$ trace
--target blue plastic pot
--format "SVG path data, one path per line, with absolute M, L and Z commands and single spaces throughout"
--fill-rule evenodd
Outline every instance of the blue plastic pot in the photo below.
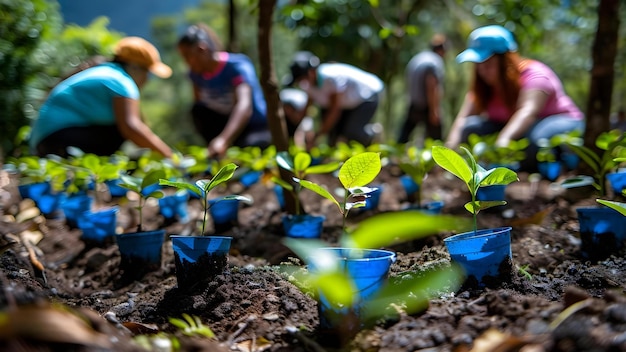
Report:
M 144 188 L 142 192 L 143 195 L 146 196 L 162 188 L 162 186 L 157 182 Z
M 191 236 L 171 235 L 170 237 L 175 257 L 176 275 L 179 289 L 188 290 L 200 282 L 213 279 L 217 275 L 222 273 L 227 264 L 228 255 L 233 237 L 219 236 Z
M 626 172 L 616 172 L 612 173 L 607 173 L 606 177 L 609 182 L 614 193 L 618 194 L 622 194 L 622 190 L 626 189 Z
M 320 323 L 320 327 L 324 329 L 334 329 L 356 323 L 351 319 L 345 319 L 353 315 L 360 318 L 363 313 L 363 305 L 378 292 L 385 282 L 391 265 L 396 259 L 396 253 L 385 250 L 349 248 L 319 248 L 316 253 L 308 258 L 308 268 L 313 273 L 319 273 L 330 265 L 336 265 L 338 269 L 352 278 L 354 285 L 354 298 L 355 304 L 351 307 L 338 307 L 330 302 L 320 293 L 318 305 Z M 357 323 L 360 327 L 363 323 L 360 319 Z M 350 326 L 348 330 L 352 330 L 358 326 Z
M 545 178 L 550 181 L 554 181 L 560 176 L 561 172 L 561 162 L 539 162 L 537 165 L 539 173 Z
M 209 201 L 210 207 L 209 211 L 214 223 L 218 224 L 237 223 L 238 221 L 239 201 L 235 199 L 213 199 Z
M 36 183 L 21 185 L 18 186 L 18 190 L 22 198 L 24 199 L 28 198 L 33 200 L 42 213 L 47 215 L 53 213 L 60 208 L 60 205 L 66 196 L 66 194 L 62 192 L 55 193 L 52 191 L 50 183 L 46 182 L 39 182 L 41 183 Z
M 82 232 L 81 238 L 84 240 L 97 243 L 105 243 L 116 234 L 117 215 L 119 212 L 119 208 L 115 206 L 110 208 L 94 211 L 85 211 L 80 214 L 77 220 L 77 226 Z
M 42 195 L 50 192 L 51 187 L 48 182 L 41 182 L 37 183 L 18 185 L 18 189 L 20 196 L 24 199 L 28 198 L 31 199 L 37 203 L 37 202 Z
M 442 201 L 432 201 L 424 203 L 420 206 L 415 205 L 407 207 L 405 210 L 416 210 L 420 211 L 424 213 L 436 215 L 437 214 L 441 214 L 442 208 L 443 210 L 444 202 Z
M 377 189 L 373 191 L 368 194 L 368 196 L 365 201 L 365 205 L 363 207 L 357 208 L 357 209 L 365 211 L 366 210 L 373 210 L 377 208 L 379 203 L 381 194 L 383 190 L 383 186 L 381 185 L 377 185 L 377 186 L 372 187 Z
M 40 196 L 36 203 L 39 208 L 43 214 L 48 215 L 55 213 L 58 210 L 60 210 L 61 205 L 67 197 L 66 193 L 61 192 L 55 193 L 48 192 L 41 195 Z
M 259 181 L 263 173 L 262 171 L 249 171 L 243 174 L 242 174 L 239 180 L 242 185 L 246 187 L 250 187 L 251 186 Z
M 113 197 L 122 197 L 126 195 L 129 190 L 118 185 L 122 183 L 121 179 L 113 179 L 115 180 L 111 180 L 105 181 L 105 183 L 109 190 L 110 195 Z
M 505 191 L 506 185 L 491 185 L 489 186 L 479 187 L 476 194 L 476 199 L 479 201 L 498 201 L 505 200 Z
M 324 216 L 316 216 L 308 214 L 301 215 L 283 215 L 282 220 L 283 228 L 287 237 L 298 238 L 318 238 L 321 236 L 323 229 Z
M 600 260 L 605 259 L 622 248 L 626 239 L 626 217 L 615 210 L 603 206 L 600 207 L 576 208 L 579 222 L 581 242 L 581 253 L 583 257 L 595 260 Z
M 68 197 L 61 203 L 60 207 L 63 212 L 65 216 L 66 222 L 70 227 L 78 227 L 78 220 L 81 215 L 85 212 L 90 210 L 94 199 L 90 196 L 85 194 L 79 194 Z
M 164 241 L 165 233 L 165 229 L 160 229 L 158 230 L 119 234 L 115 238 L 122 258 L 126 257 L 130 261 L 135 263 L 139 260 L 144 263 L 161 265 L 161 254 L 162 246 Z
M 508 277 L 511 273 L 512 264 L 511 241 L 510 233 L 512 227 L 502 227 L 500 228 L 485 229 L 458 234 L 444 239 L 444 243 L 450 255 L 451 260 L 459 264 L 464 270 L 467 278 L 474 277 L 477 281 L 479 286 L 485 286 L 486 280 L 489 277 L 502 279 Z
M 402 175 L 401 177 L 400 175 L 400 180 L 401 184 L 407 195 L 411 195 L 415 193 L 419 190 L 419 186 L 413 179 L 413 178 L 408 175 Z
M 579 164 L 580 159 L 578 155 L 572 152 L 562 152 L 560 156 L 560 158 L 567 170 L 573 170 L 577 168 Z
M 183 223 L 187 223 L 190 219 L 188 213 L 188 205 L 189 193 L 185 191 L 176 192 L 176 193 L 172 195 L 168 195 L 163 197 L 158 200 L 160 213 L 164 218 L 169 219 L 178 219 L 179 222 Z

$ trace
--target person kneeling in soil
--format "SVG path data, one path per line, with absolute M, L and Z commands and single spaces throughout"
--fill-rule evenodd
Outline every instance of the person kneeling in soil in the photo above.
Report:
M 475 62 L 473 82 L 447 137 L 446 146 L 454 149 L 466 142 L 470 134 L 485 135 L 497 133 L 496 146 L 507 147 L 510 141 L 522 138 L 528 138 L 530 144 L 526 151 L 526 159 L 521 165 L 522 170 L 532 172 L 536 171 L 536 154 L 538 150 L 538 141 L 550 138 L 554 135 L 584 130 L 584 115 L 564 91 L 560 78 L 543 62 L 520 57 L 517 51 L 518 47 L 512 33 L 502 26 L 491 25 L 476 29 L 470 34 L 467 49 L 459 54 L 456 59 L 458 63 Z
M 194 102 L 191 113 L 195 128 L 208 144 L 209 157 L 223 157 L 230 146 L 244 147 L 251 146 L 265 148 L 271 144 L 271 137 L 266 118 L 266 102 L 253 64 L 249 57 L 240 53 L 223 52 L 221 44 L 213 30 L 204 24 L 189 26 L 178 41 L 178 50 L 189 67 L 188 75 L 193 85 Z
M 140 90 L 148 80 L 150 73 L 161 78 L 171 77 L 172 69 L 161 61 L 158 50 L 150 43 L 140 37 L 125 37 L 116 44 L 113 61 L 101 63 L 95 62 L 95 66 L 86 68 L 68 77 L 53 88 L 39 112 L 39 116 L 31 129 L 30 145 L 36 155 L 43 157 L 49 154 L 54 154 L 64 157 L 68 156 L 67 147 L 76 147 L 84 152 L 104 156 L 112 155 L 119 150 L 124 141 L 129 140 L 138 146 L 152 149 L 166 157 L 171 157 L 172 152 L 169 146 L 150 129 L 143 119 L 140 112 Z

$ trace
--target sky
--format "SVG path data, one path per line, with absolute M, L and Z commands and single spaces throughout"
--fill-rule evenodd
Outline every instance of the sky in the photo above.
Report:
M 183 11 L 184 7 L 196 6 L 201 0 L 94 0 L 90 1 L 70 0 L 58 0 L 65 23 L 72 23 L 81 26 L 86 26 L 92 22 L 95 18 L 102 16 L 108 17 L 110 21 L 109 29 L 125 33 L 126 35 L 139 36 L 150 40 L 150 18 L 156 15 L 161 15 L 170 14 Z

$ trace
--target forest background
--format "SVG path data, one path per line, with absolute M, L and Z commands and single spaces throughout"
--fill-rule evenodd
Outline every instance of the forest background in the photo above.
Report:
M 188 113 L 192 97 L 184 63 L 176 51 L 176 42 L 185 26 L 202 21 L 214 28 L 229 51 L 246 53 L 255 62 L 260 78 L 280 90 L 280 80 L 287 73 L 290 59 L 296 50 L 311 50 L 323 61 L 339 61 L 356 65 L 381 77 L 386 83 L 385 96 L 375 118 L 385 128 L 380 142 L 393 142 L 407 106 L 404 68 L 413 55 L 426 48 L 433 33 L 445 33 L 451 42 L 447 53 L 444 107 L 444 127 L 446 131 L 458 110 L 470 78 L 471 64 L 457 64 L 453 58 L 465 48 L 467 36 L 476 27 L 488 24 L 504 25 L 515 33 L 522 55 L 543 61 L 553 68 L 563 81 L 566 91 L 587 115 L 589 140 L 594 140 L 599 131 L 609 129 L 609 116 L 624 108 L 626 103 L 626 26 L 620 26 L 619 19 L 626 18 L 626 3 L 622 0 L 508 0 L 497 1 L 479 0 L 402 0 L 392 1 L 358 0 L 299 1 L 247 0 L 212 1 L 200 0 L 197 6 L 188 7 L 180 12 L 152 17 L 150 40 L 160 49 L 163 61 L 174 68 L 174 75 L 167 80 L 151 79 L 142 93 L 142 110 L 150 126 L 170 145 L 201 144 L 201 140 L 192 127 Z M 50 89 L 87 58 L 97 54 L 110 55 L 115 42 L 126 34 L 109 28 L 109 17 L 99 17 L 85 27 L 64 22 L 57 0 L 0 0 L 0 163 L 8 156 L 18 156 L 28 152 L 25 142 L 29 126 Z M 263 65 L 263 32 L 270 35 L 270 65 Z M 134 16 L 146 16 L 145 12 Z

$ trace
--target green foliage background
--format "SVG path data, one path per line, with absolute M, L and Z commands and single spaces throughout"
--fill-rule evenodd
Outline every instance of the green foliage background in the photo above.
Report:
M 542 60 L 551 66 L 563 80 L 567 91 L 581 108 L 585 111 L 591 63 L 591 46 L 596 27 L 596 7 L 599 0 L 529 0 L 525 1 L 457 0 L 435 1 L 415 0 L 382 1 L 370 0 L 331 0 L 327 1 L 279 1 L 272 30 L 274 65 L 278 79 L 287 73 L 290 57 L 298 49 L 312 50 L 324 61 L 340 61 L 353 64 L 379 75 L 387 84 L 385 100 L 375 119 L 385 126 L 385 140 L 393 141 L 404 116 L 407 102 L 404 68 L 411 56 L 427 47 L 430 38 L 435 32 L 445 33 L 450 40 L 446 66 L 445 127 L 450 125 L 465 93 L 471 65 L 455 63 L 454 56 L 464 49 L 467 36 L 474 27 L 494 23 L 501 24 L 514 31 L 520 44 L 520 52 L 525 56 Z M 0 156 L 17 155 L 27 152 L 19 138 L 19 128 L 29 125 L 50 88 L 87 58 L 96 54 L 110 56 L 112 44 L 125 34 L 108 30 L 108 19 L 100 18 L 85 27 L 64 24 L 56 0 L 0 0 Z M 201 21 L 213 27 L 226 45 L 228 41 L 228 10 L 226 2 L 204 1 L 197 7 L 181 13 L 152 19 L 152 37 L 162 54 L 163 60 L 174 68 L 174 75 L 166 80 L 152 79 L 142 93 L 142 111 L 152 128 L 171 145 L 200 144 L 201 140 L 194 132 L 188 114 L 191 102 L 191 87 L 186 77 L 186 68 L 175 47 L 178 36 L 186 25 Z M 258 63 L 257 32 L 257 1 L 236 0 L 237 16 L 235 27 L 238 35 L 234 46 Z M 615 70 L 614 111 L 620 108 L 626 91 L 626 26 L 622 23 Z M 620 9 L 626 19 L 626 5 Z

